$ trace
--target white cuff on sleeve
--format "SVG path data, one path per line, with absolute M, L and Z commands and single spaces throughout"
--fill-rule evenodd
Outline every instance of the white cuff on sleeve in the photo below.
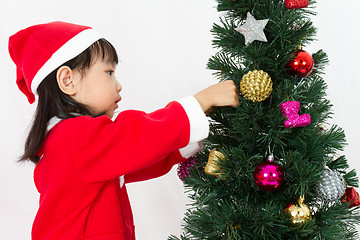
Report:
M 178 102 L 181 104 L 185 111 L 188 117 L 190 124 L 190 137 L 189 144 L 193 143 L 197 143 L 208 137 L 209 131 L 209 122 L 199 103 L 194 96 L 190 96 L 180 99 Z
M 196 142 L 198 143 L 191 143 L 187 145 L 187 146 L 180 149 L 179 148 L 180 153 L 184 158 L 188 158 L 194 155 L 201 150 L 203 146 L 202 146 L 201 142 Z

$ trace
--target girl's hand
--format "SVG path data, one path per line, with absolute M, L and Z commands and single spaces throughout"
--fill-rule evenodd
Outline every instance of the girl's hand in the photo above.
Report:
M 194 95 L 195 98 L 197 99 L 201 106 L 204 112 L 205 112 L 210 108 L 213 106 L 232 106 L 234 107 L 240 104 L 239 101 L 239 95 L 238 90 L 234 82 L 230 80 L 229 80 L 210 86 Z

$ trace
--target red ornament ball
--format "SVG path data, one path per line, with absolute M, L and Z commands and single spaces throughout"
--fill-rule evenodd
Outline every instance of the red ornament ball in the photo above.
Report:
M 300 8 L 304 8 L 308 6 L 309 2 L 309 0 L 285 0 L 285 4 L 288 9 Z
M 272 161 L 267 160 L 267 161 L 262 162 L 258 165 L 253 173 L 256 185 L 262 190 L 267 191 L 273 191 L 277 189 L 283 184 L 284 180 L 284 172 L 282 167 L 278 164 Z
M 299 50 L 295 53 L 294 54 L 294 58 L 287 63 L 287 69 L 289 74 L 292 75 L 299 76 L 297 77 L 303 78 L 309 76 L 313 70 L 314 64 L 314 62 L 312 56 L 307 52 L 303 50 Z

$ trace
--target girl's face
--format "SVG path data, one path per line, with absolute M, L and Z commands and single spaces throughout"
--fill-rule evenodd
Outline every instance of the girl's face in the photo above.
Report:
M 72 97 L 77 101 L 85 105 L 90 108 L 90 112 L 95 115 L 105 114 L 111 118 L 113 117 L 115 109 L 119 108 L 117 103 L 121 100 L 120 92 L 122 87 L 115 77 L 114 74 L 116 67 L 116 65 L 103 60 L 99 57 L 90 67 L 89 69 L 85 70 L 85 74 L 82 75 L 80 71 L 74 71 L 74 79 L 76 83 L 77 93 Z

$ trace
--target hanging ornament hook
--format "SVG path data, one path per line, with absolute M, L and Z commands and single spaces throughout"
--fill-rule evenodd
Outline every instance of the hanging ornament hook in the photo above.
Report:
M 268 146 L 268 156 L 267 160 L 270 162 L 273 162 L 274 160 L 274 156 L 271 149 L 271 141 Z

